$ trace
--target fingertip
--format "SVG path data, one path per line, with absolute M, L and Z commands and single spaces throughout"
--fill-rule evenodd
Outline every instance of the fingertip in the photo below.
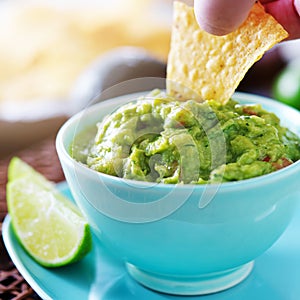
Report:
M 272 15 L 284 28 L 289 34 L 289 36 L 286 40 L 296 39 L 300 38 L 300 0 L 283 0 L 279 1 L 270 2 L 264 5 L 266 12 Z
M 225 28 L 224 26 L 220 26 L 219 22 L 216 22 L 214 19 L 213 13 L 209 7 L 205 2 L 206 1 L 198 1 L 194 0 L 194 9 L 195 17 L 200 27 L 205 31 L 211 34 L 221 36 L 221 35 L 225 35 L 229 33 L 234 29 L 232 28 Z
M 294 6 L 297 13 L 300 18 L 300 0 L 294 0 Z
M 197 22 L 202 29 L 207 32 L 214 35 L 221 36 L 226 35 L 235 30 L 237 28 L 235 27 L 225 28 L 224 26 L 222 27 L 218 27 L 218 25 L 214 25 L 214 23 L 208 23 L 210 22 L 205 19 L 202 19 L 200 14 L 195 14 Z
M 201 28 L 209 33 L 216 35 L 225 35 L 233 31 L 239 27 L 247 17 L 251 8 L 255 1 L 253 0 L 240 0 L 237 3 L 236 0 L 211 0 L 207 1 L 199 0 L 194 0 L 194 6 L 195 16 L 198 23 Z

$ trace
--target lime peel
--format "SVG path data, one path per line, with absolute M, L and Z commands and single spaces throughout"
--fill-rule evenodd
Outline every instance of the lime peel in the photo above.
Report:
M 57 267 L 66 265 L 77 261 L 84 257 L 91 249 L 92 245 L 92 239 L 90 227 L 76 206 L 57 190 L 54 184 L 49 181 L 42 175 L 18 158 L 13 158 L 10 163 L 8 171 L 7 198 L 8 210 L 11 217 L 13 229 L 18 240 L 31 257 L 40 264 L 47 267 Z

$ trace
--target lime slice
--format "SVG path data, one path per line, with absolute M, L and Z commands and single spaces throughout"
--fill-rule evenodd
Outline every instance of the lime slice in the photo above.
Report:
M 40 186 L 41 185 L 48 189 L 52 189 L 54 186 L 54 184 L 46 179 L 43 175 L 39 173 L 35 170 L 29 165 L 17 157 L 13 157 L 10 162 L 10 163 L 8 167 L 8 182 L 13 181 L 24 176 L 24 175 L 29 174 L 36 180 L 40 182 Z
M 76 206 L 63 196 L 49 181 L 18 158 L 14 158 L 11 162 L 9 168 L 9 180 L 7 186 L 7 196 L 8 210 L 11 217 L 13 229 L 19 241 L 27 252 L 39 263 L 44 266 L 51 267 L 56 267 L 65 265 L 79 260 L 90 251 L 92 243 L 91 231 L 89 225 L 80 213 Z
M 296 60 L 291 63 L 284 69 L 280 72 L 275 81 L 273 87 L 273 94 L 274 98 L 278 100 L 299 110 L 300 110 L 300 60 Z

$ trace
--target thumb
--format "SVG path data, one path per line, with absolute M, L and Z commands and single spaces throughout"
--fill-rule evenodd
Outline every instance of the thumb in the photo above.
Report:
M 194 0 L 194 5 L 195 15 L 196 19 L 202 29 L 212 34 L 217 35 L 224 35 L 229 33 L 233 31 L 237 28 L 244 22 L 248 15 L 252 7 L 256 0 Z

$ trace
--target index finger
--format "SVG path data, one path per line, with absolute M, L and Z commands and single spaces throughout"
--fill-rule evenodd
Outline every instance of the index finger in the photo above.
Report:
M 287 0 L 273 1 L 261 0 L 261 1 L 265 8 L 266 12 L 271 14 L 286 30 L 289 34 L 289 39 L 295 39 L 300 38 L 300 0 Z

